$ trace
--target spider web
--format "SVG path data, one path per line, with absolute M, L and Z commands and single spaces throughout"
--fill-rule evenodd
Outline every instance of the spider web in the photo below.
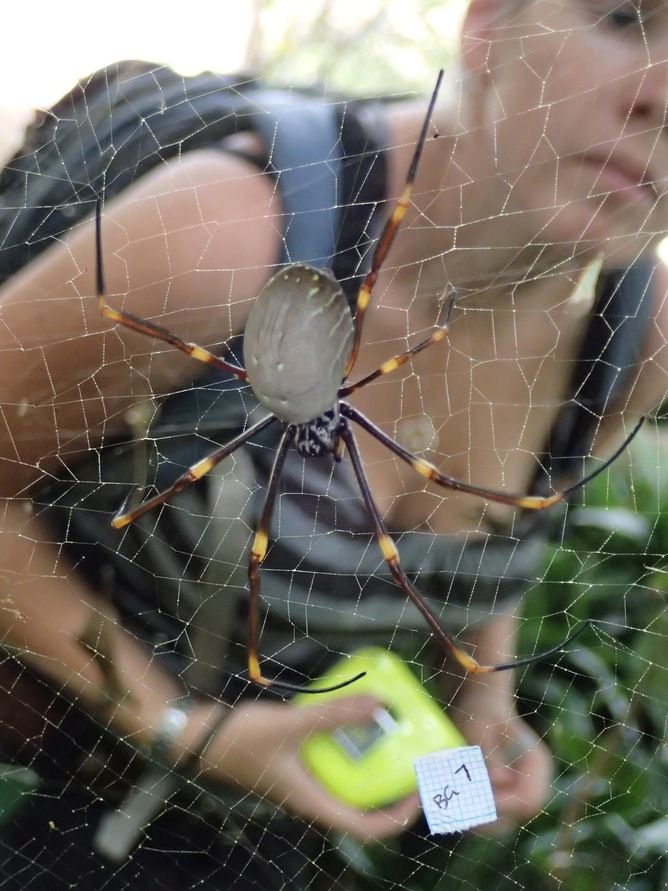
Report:
M 375 844 L 361 845 L 352 833 L 292 816 L 275 790 L 216 782 L 200 771 L 166 771 L 170 803 L 144 824 L 127 859 L 99 855 L 99 824 L 146 780 L 145 738 L 128 717 L 137 706 L 131 690 L 151 690 L 145 668 L 117 661 L 119 634 L 185 688 L 242 710 L 255 701 L 280 708 L 282 700 L 247 683 L 247 560 L 278 439 L 275 430 L 237 452 L 204 479 L 119 533 L 109 520 L 136 485 L 153 495 L 195 462 L 264 416 L 251 390 L 149 339 L 131 338 L 100 319 L 95 301 L 93 231 L 86 222 L 103 187 L 121 196 L 186 161 L 191 149 L 208 145 L 219 120 L 200 120 L 169 145 L 162 123 L 190 100 L 160 84 L 166 68 L 151 64 L 127 78 L 150 77 L 162 99 L 160 113 L 141 121 L 143 155 L 124 155 L 129 134 L 113 130 L 102 139 L 97 173 L 64 155 L 60 169 L 67 197 L 54 207 L 27 200 L 10 177 L 0 193 L 3 214 L 24 211 L 0 241 L 3 279 L 30 259 L 38 273 L 44 247 L 61 253 L 67 288 L 60 292 L 38 275 L 28 312 L 5 285 L 1 328 L 11 390 L 3 401 L 3 658 L 0 668 L 3 833 L 0 888 L 351 888 L 660 889 L 668 884 L 665 745 L 667 553 L 665 439 L 658 409 L 624 456 L 566 505 L 555 506 L 535 525 L 481 500 L 436 488 L 360 432 L 359 441 L 370 486 L 411 579 L 445 626 L 474 648 L 488 622 L 515 616 L 519 639 L 501 641 L 508 655 L 537 653 L 555 646 L 584 619 L 594 624 L 560 656 L 517 671 L 510 694 L 515 710 L 554 756 L 554 771 L 537 816 L 483 833 L 431 836 L 423 819 Z M 561 480 L 563 443 L 545 438 L 557 399 L 549 381 L 571 379 L 576 359 L 565 341 L 591 309 L 590 294 L 569 271 L 569 298 L 533 305 L 524 298 L 521 244 L 501 297 L 480 284 L 478 276 L 460 277 L 449 340 L 350 397 L 381 429 L 445 471 L 474 484 L 519 491 Z M 472 685 L 440 651 L 395 584 L 377 546 L 347 461 L 305 459 L 292 452 L 279 490 L 261 582 L 260 658 L 267 675 L 305 684 L 350 655 L 369 644 L 396 655 L 469 740 L 512 774 L 528 769 L 503 743 L 502 718 L 472 711 L 466 694 Z M 225 182 L 205 178 L 175 188 L 191 195 L 192 217 L 175 219 L 167 192 L 135 192 L 129 216 L 103 215 L 109 304 L 135 311 L 229 358 L 255 292 L 282 260 L 252 247 L 264 237 L 290 257 L 289 222 L 276 209 L 285 194 L 270 145 L 267 168 L 248 166 L 239 181 L 246 195 L 258 178 L 264 195 L 232 221 L 215 206 Z M 279 84 L 320 79 L 336 125 L 331 153 L 349 172 L 349 188 L 331 202 L 355 238 L 326 259 L 341 263 L 352 295 L 372 253 L 386 197 L 372 192 L 385 152 L 375 151 L 367 168 L 347 140 L 350 117 L 378 120 L 375 105 L 339 99 L 346 93 L 414 98 L 414 86 L 426 92 L 442 55 L 442 4 L 378 4 L 351 41 L 342 4 L 308 22 L 309 34 L 282 48 L 257 32 L 251 60 Z M 433 287 L 433 260 L 407 268 L 390 260 L 380 279 L 353 381 L 427 336 L 442 315 L 462 226 L 440 261 L 442 288 Z M 45 166 L 95 119 L 88 108 L 73 128 L 71 106 L 59 103 L 30 146 Z M 250 234 L 237 269 L 221 266 L 217 251 L 234 226 Z M 603 318 L 591 363 L 609 366 L 608 347 L 628 316 Z M 261 107 L 254 78 L 232 76 L 217 84 Z M 408 214 L 405 236 L 420 239 L 437 224 L 428 214 Z M 566 469 L 577 478 L 602 461 L 587 445 Z M 258 4 L 264 28 L 290 20 L 281 4 Z M 586 375 L 581 388 L 561 401 L 584 414 L 592 414 Z M 626 343 L 659 323 L 651 306 L 644 321 L 623 330 Z M 641 306 L 661 261 L 652 254 L 645 262 Z M 97 90 L 112 103 L 116 86 L 108 73 Z M 384 79 L 357 80 L 364 61 Z M 321 42 L 321 51 L 297 53 L 294 46 Z M 277 735 L 268 712 L 259 734 Z M 255 143 L 228 143 L 245 157 Z M 463 216 L 466 189 L 452 190 Z M 474 250 L 491 255 L 496 245 L 482 241 Z M 545 275 L 564 284 L 558 263 Z M 286 742 L 275 738 L 276 764 Z M 424 74 L 412 84 L 405 67 Z M 135 224 L 145 211 L 149 229 Z

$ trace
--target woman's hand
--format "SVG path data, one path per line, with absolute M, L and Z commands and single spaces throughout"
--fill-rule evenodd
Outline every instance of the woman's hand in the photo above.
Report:
M 235 785 L 269 799 L 286 810 L 308 821 L 314 821 L 324 828 L 346 832 L 361 842 L 391 837 L 399 834 L 417 818 L 419 803 L 417 793 L 383 810 L 359 811 L 331 796 L 308 771 L 299 755 L 301 744 L 315 732 L 333 732 L 336 728 L 369 722 L 379 701 L 367 696 L 352 696 L 306 706 L 284 703 L 242 702 L 235 706 L 208 750 L 202 769 L 208 772 L 209 778 Z
M 517 713 L 514 675 L 512 671 L 464 676 L 460 681 L 460 688 L 448 713 L 470 745 L 480 745 L 489 773 L 499 818 L 498 822 L 489 827 L 488 832 L 502 831 L 534 817 L 539 813 L 550 793 L 553 761 L 549 748 Z M 496 615 L 482 626 L 473 638 L 476 658 L 484 665 L 511 661 L 516 651 L 517 619 L 513 613 Z
M 499 821 L 489 828 L 492 832 L 505 829 L 532 818 L 538 814 L 549 795 L 553 768 L 552 753 L 543 741 L 516 712 L 512 696 L 499 690 L 493 681 L 494 675 L 481 678 L 469 678 L 464 684 L 456 700 L 456 710 L 449 712 L 470 745 L 480 745 L 488 769 L 496 804 Z

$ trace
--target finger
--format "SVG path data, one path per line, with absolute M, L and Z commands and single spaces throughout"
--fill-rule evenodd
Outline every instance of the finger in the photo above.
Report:
M 523 720 L 517 719 L 511 721 L 496 729 L 498 738 L 494 747 L 485 746 L 486 752 L 485 757 L 491 780 L 496 788 L 507 786 L 516 787 L 518 779 L 518 772 L 523 761 L 525 769 L 537 750 L 543 750 L 547 751 L 537 735 L 527 726 Z M 536 767 L 540 767 L 539 762 L 548 760 L 539 755 L 536 759 Z
M 388 808 L 361 812 L 328 794 L 312 776 L 305 772 L 300 777 L 294 776 L 295 783 L 292 794 L 285 804 L 294 813 L 300 816 L 316 820 L 327 828 L 345 833 L 361 842 L 390 838 L 399 834 L 417 818 L 420 809 L 418 795 L 412 795 Z
M 340 726 L 368 721 L 380 703 L 378 699 L 368 696 L 338 697 L 328 702 L 305 706 L 282 705 L 270 711 L 256 709 L 264 727 L 270 715 L 271 730 L 280 741 L 265 767 L 256 774 L 255 767 L 243 781 L 242 785 L 268 797 L 291 812 L 307 820 L 314 820 L 322 826 L 344 832 L 361 842 L 395 836 L 416 819 L 419 812 L 419 801 L 417 795 L 413 795 L 385 809 L 361 812 L 330 795 L 308 771 L 299 756 L 298 751 L 304 738 L 315 732 L 329 732 Z M 254 709 L 248 709 L 251 719 Z M 248 752 L 244 763 L 249 764 Z
M 512 779 L 496 792 L 497 807 L 501 814 L 517 819 L 524 819 L 533 817 L 538 813 L 550 794 L 552 771 L 552 762 L 548 752 L 540 748 L 529 750 L 513 767 Z
M 348 823 L 346 831 L 362 842 L 377 840 L 394 837 L 404 831 L 413 824 L 419 815 L 421 808 L 418 795 L 416 793 L 386 808 L 358 813 L 353 821 Z
M 329 732 L 340 727 L 366 723 L 372 720 L 374 711 L 381 706 L 380 700 L 370 696 L 347 696 L 338 697 L 323 703 L 301 706 L 294 706 L 293 716 L 289 730 L 290 736 L 294 741 L 301 741 L 312 734 L 322 732 Z
M 496 797 L 505 789 L 512 788 L 516 780 L 516 768 L 510 766 L 501 752 L 492 751 L 486 755 L 485 761 L 490 780 Z
M 511 818 L 499 817 L 493 822 L 484 824 L 473 829 L 473 833 L 482 837 L 499 839 L 517 831 L 517 821 Z

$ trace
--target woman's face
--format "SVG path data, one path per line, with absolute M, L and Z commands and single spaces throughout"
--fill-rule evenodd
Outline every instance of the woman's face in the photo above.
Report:
M 506 212 L 519 211 L 529 229 L 525 234 L 538 242 L 562 242 L 601 249 L 613 260 L 628 261 L 668 231 L 668 131 L 665 124 L 668 99 L 668 4 L 659 0 L 530 0 L 473 0 L 465 28 L 464 46 L 482 144 L 507 194 Z M 497 14 L 490 25 L 492 6 Z

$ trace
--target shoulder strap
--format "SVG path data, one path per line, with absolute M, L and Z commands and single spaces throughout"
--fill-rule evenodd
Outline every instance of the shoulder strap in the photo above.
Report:
M 652 286 L 653 266 L 649 261 L 642 261 L 628 268 L 603 276 L 598 286 L 596 302 L 573 373 L 570 387 L 571 399 L 560 413 L 550 433 L 545 448 L 547 475 L 542 470 L 537 474 L 536 487 L 546 486 L 548 476 L 554 485 L 556 480 L 582 472 L 582 460 L 587 457 L 598 426 L 604 416 L 629 385 L 629 378 L 639 357 L 652 313 Z
M 281 196 L 284 219 L 284 245 L 280 261 L 282 265 L 303 262 L 323 268 L 331 267 L 334 258 L 339 221 L 339 205 L 340 147 L 335 111 L 331 105 L 282 91 L 260 90 L 253 97 L 257 110 L 252 116 L 254 127 L 262 137 Z
M 186 78 L 166 67 L 138 61 L 124 61 L 109 66 L 84 79 L 50 110 L 39 113 L 27 131 L 23 146 L 0 172 L 0 284 L 89 214 L 100 194 L 112 197 L 157 164 L 191 149 L 214 145 L 234 133 L 255 129 L 262 137 L 286 207 L 285 246 L 281 262 L 309 262 L 329 268 L 336 256 L 342 214 L 341 165 L 349 172 L 351 157 L 344 141 L 357 126 L 346 105 L 327 103 L 298 92 L 279 91 L 260 86 L 256 80 L 206 72 Z M 368 146 L 372 158 L 376 147 Z M 351 156 L 357 165 L 361 156 Z
M 353 308 L 357 288 L 367 270 L 378 224 L 378 210 L 385 196 L 386 182 L 386 162 L 380 135 L 370 134 L 363 126 L 357 113 L 357 103 L 327 104 L 318 98 L 272 90 L 260 90 L 252 97 L 259 110 L 253 115 L 254 126 L 262 138 L 270 161 L 269 169 L 276 174 L 284 212 L 284 245 L 280 260 L 282 264 L 305 262 L 331 270 L 344 289 Z

